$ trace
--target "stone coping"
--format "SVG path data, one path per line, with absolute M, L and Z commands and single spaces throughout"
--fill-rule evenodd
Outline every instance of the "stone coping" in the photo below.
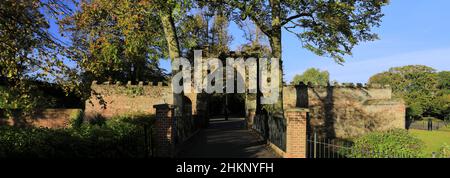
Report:
M 154 105 L 153 108 L 158 109 L 173 109 L 174 107 L 174 105 L 168 104 L 156 104 L 158 105 Z
M 285 112 L 307 112 L 311 111 L 307 108 L 288 108 L 290 109 L 285 109 Z

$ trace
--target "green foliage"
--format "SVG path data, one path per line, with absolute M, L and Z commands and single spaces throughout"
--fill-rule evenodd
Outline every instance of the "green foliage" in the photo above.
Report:
M 71 133 L 64 130 L 53 130 L 41 128 L 24 128 L 6 127 L 0 127 L 0 157 L 39 157 L 43 158 L 48 157 L 75 157 L 84 151 L 83 145 L 88 145 L 86 144 L 79 144 L 83 141 L 78 137 L 71 136 Z
M 317 85 L 326 86 L 329 82 L 329 72 L 327 71 L 320 71 L 319 69 L 313 68 L 309 68 L 311 69 L 307 69 L 303 74 L 294 76 L 293 80 L 290 84 L 297 85 L 301 82 L 305 83 L 303 84 L 307 84 L 310 82 L 313 84 Z
M 49 23 L 47 17 L 55 17 L 68 10 L 62 1 L 50 0 L 43 1 L 39 0 L 4 0 L 0 2 L 0 14 L 2 14 L 2 18 L 0 22 L 0 78 L 2 84 L 7 89 L 0 93 L 0 100 L 2 107 L 7 113 L 11 114 L 12 110 L 19 108 L 27 112 L 32 110 L 39 105 L 48 104 L 36 91 L 36 86 L 29 80 L 38 81 L 47 81 L 51 80 L 55 83 L 64 84 L 67 91 L 72 90 L 74 82 L 66 80 L 72 77 L 73 72 L 69 67 L 64 64 L 64 46 L 53 36 L 49 32 Z
M 84 121 L 84 111 L 80 109 L 75 111 L 70 115 L 70 127 L 73 128 L 80 128 L 82 125 Z
M 441 147 L 437 155 L 438 158 L 450 158 L 450 145 L 449 145 L 445 143 L 441 146 Z
M 372 32 L 372 28 L 380 25 L 381 19 L 384 15 L 381 11 L 382 6 L 387 4 L 387 0 L 380 0 L 368 1 L 364 0 L 348 1 L 263 1 L 257 0 L 243 1 L 228 0 L 224 3 L 234 8 L 239 9 L 240 13 L 238 13 L 232 18 L 239 21 L 249 18 L 270 38 L 281 38 L 281 28 L 285 28 L 288 31 L 296 35 L 302 43 L 303 47 L 321 56 L 328 56 L 340 63 L 344 61 L 343 55 L 351 54 L 351 51 L 354 46 L 363 41 L 371 41 L 377 39 L 377 35 Z M 281 49 L 281 46 L 272 46 L 272 49 Z
M 369 84 L 373 84 L 390 85 L 395 96 L 404 99 L 408 107 L 408 115 L 417 118 L 425 114 L 437 114 L 444 108 L 436 108 L 442 106 L 448 106 L 448 101 L 441 100 L 443 96 L 439 90 L 438 76 L 433 68 L 421 65 L 409 65 L 407 66 L 390 68 L 389 71 L 377 74 L 373 76 L 369 79 Z
M 106 123 L 106 118 L 105 118 L 100 114 L 96 114 L 95 117 L 92 118 L 88 120 L 89 125 L 100 126 L 104 126 Z
M 434 103 L 434 108 L 433 112 L 440 116 L 444 119 L 446 120 L 450 120 L 450 71 L 442 71 L 437 74 L 438 86 L 439 90 Z
M 138 96 L 142 96 L 144 93 L 144 88 L 142 87 L 127 87 L 126 91 L 126 95 L 134 97 Z
M 128 130 L 133 130 L 137 129 L 137 127 L 147 126 L 151 126 L 153 124 L 154 120 L 154 116 L 143 113 L 129 113 L 123 115 L 114 117 L 106 121 L 106 125 L 113 130 L 114 130 L 118 133 L 124 134 L 128 132 Z
M 0 128 L 0 158 L 11 157 L 17 157 L 28 158 L 32 157 L 47 158 L 104 158 L 145 157 L 144 143 L 143 126 L 151 126 L 153 120 L 153 116 L 142 114 L 129 114 L 129 115 L 112 118 L 111 120 L 106 121 L 104 125 L 95 125 L 86 123 L 82 124 L 78 128 L 58 129 L 34 128 L 21 128 L 4 126 Z
M 137 2 L 133 0 L 93 0 L 80 3 L 79 10 L 60 21 L 61 27 L 65 33 L 69 34 L 73 43 L 71 47 L 72 58 L 76 60 L 84 73 L 85 80 L 93 80 L 104 81 L 109 80 L 126 81 L 163 80 L 165 76 L 164 71 L 158 67 L 158 60 L 164 57 L 166 48 L 160 21 L 158 15 L 152 7 L 148 5 L 146 1 Z
M 401 158 L 411 158 L 424 157 L 423 153 L 424 143 L 417 138 L 411 135 L 405 130 L 396 129 L 398 130 L 392 130 L 385 132 L 373 132 L 356 139 L 347 156 L 354 158 L 386 158 L 390 157 Z
M 447 94 L 450 94 L 450 71 L 442 71 L 437 74 L 438 76 L 438 87 L 441 89 L 445 89 Z

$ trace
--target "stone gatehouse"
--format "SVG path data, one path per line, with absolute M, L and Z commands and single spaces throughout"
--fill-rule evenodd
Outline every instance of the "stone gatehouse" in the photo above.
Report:
M 386 86 L 374 85 L 370 86 L 366 85 L 349 83 L 345 84 L 336 84 L 329 86 L 315 86 L 302 84 L 297 86 L 286 86 L 283 91 L 284 109 L 299 107 L 309 109 L 308 120 L 308 131 L 316 130 L 321 135 L 328 138 L 351 138 L 359 136 L 372 131 L 382 131 L 397 128 L 405 129 L 405 117 L 406 111 L 404 102 L 400 99 L 394 99 L 392 95 L 392 90 L 390 86 Z
M 285 110 L 296 108 L 305 108 L 309 109 L 308 118 L 308 131 L 316 130 L 320 134 L 327 137 L 348 138 L 356 137 L 372 131 L 388 130 L 394 128 L 405 128 L 405 105 L 402 100 L 393 98 L 390 86 L 382 86 L 374 85 L 370 86 L 359 84 L 336 84 L 329 86 L 315 86 L 311 85 L 285 86 L 283 90 L 283 101 Z M 172 88 L 162 83 L 143 82 L 133 85 L 130 83 L 126 84 L 118 83 L 105 83 L 99 84 L 94 81 L 91 87 L 92 91 L 91 97 L 86 103 L 85 113 L 87 117 L 92 117 L 98 114 L 106 118 L 132 112 L 144 112 L 150 114 L 155 114 L 154 105 L 163 104 L 173 104 Z M 190 111 L 184 111 L 197 115 L 207 115 L 208 107 L 208 97 L 204 94 L 186 94 L 186 102 L 189 105 Z M 250 116 L 256 107 L 255 97 L 247 96 L 246 105 L 247 114 Z M 280 124 L 278 120 L 276 126 Z M 253 121 L 249 121 L 251 125 Z
M 284 86 L 283 93 L 284 113 L 270 113 L 255 115 L 256 101 L 254 94 L 246 94 L 245 108 L 247 112 L 247 119 L 249 126 L 269 141 L 272 147 L 286 157 L 297 157 L 304 154 L 304 149 L 306 134 L 299 134 L 315 131 L 323 138 L 339 138 L 344 139 L 353 138 L 374 131 L 381 131 L 396 128 L 405 128 L 405 105 L 402 100 L 394 99 L 392 95 L 392 89 L 388 86 L 370 86 L 359 84 L 336 84 L 329 86 L 314 86 L 310 85 Z M 162 83 L 140 82 L 136 84 L 108 83 L 99 84 L 93 81 L 91 88 L 92 92 L 91 98 L 86 103 L 85 114 L 87 118 L 99 116 L 107 118 L 123 114 L 138 112 L 158 115 L 157 106 L 173 105 L 173 97 L 172 88 Z M 170 124 L 171 131 L 163 131 L 162 137 L 165 141 L 168 132 L 174 142 L 170 145 L 180 143 L 192 136 L 202 123 L 207 124 L 209 107 L 208 103 L 210 95 L 203 93 L 199 94 L 185 94 L 183 102 L 183 116 L 175 117 L 169 109 L 163 111 L 164 118 L 170 116 L 169 120 L 165 121 L 160 119 L 160 125 Z M 303 150 L 298 153 L 298 149 Z

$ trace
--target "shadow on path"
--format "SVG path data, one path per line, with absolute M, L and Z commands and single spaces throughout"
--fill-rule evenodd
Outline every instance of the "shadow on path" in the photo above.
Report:
M 263 140 L 259 139 L 256 135 L 246 128 L 244 118 L 231 118 L 227 121 L 220 119 L 211 119 L 209 127 L 206 129 L 202 130 L 187 143 L 184 150 L 179 153 L 179 157 L 184 158 L 271 158 L 276 157 L 274 153 L 269 150 Z

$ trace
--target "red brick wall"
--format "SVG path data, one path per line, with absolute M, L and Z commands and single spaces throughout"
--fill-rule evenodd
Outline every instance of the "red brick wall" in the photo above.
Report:
M 66 128 L 68 127 L 70 123 L 71 117 L 75 112 L 79 112 L 81 110 L 79 109 L 45 109 L 43 110 L 37 111 L 33 116 L 25 118 L 13 118 L 7 119 L 5 123 L 2 124 L 4 124 L 14 126 L 32 126 L 36 127 L 57 128 Z
M 173 104 L 173 98 L 172 91 L 170 86 L 163 86 L 161 82 L 156 85 L 152 83 L 133 85 L 129 84 L 125 85 L 119 83 L 113 84 L 108 83 L 100 84 L 93 82 L 91 87 L 92 91 L 91 96 L 86 102 L 85 113 L 87 119 L 95 117 L 96 115 L 100 115 L 106 118 L 129 113 L 143 112 L 149 114 L 156 114 L 153 105 L 160 104 Z
M 285 111 L 285 113 L 287 121 L 287 129 L 286 152 L 284 156 L 284 157 L 291 158 L 306 158 L 306 125 L 307 109 L 304 109 L 297 108 L 293 109 L 290 109 Z

